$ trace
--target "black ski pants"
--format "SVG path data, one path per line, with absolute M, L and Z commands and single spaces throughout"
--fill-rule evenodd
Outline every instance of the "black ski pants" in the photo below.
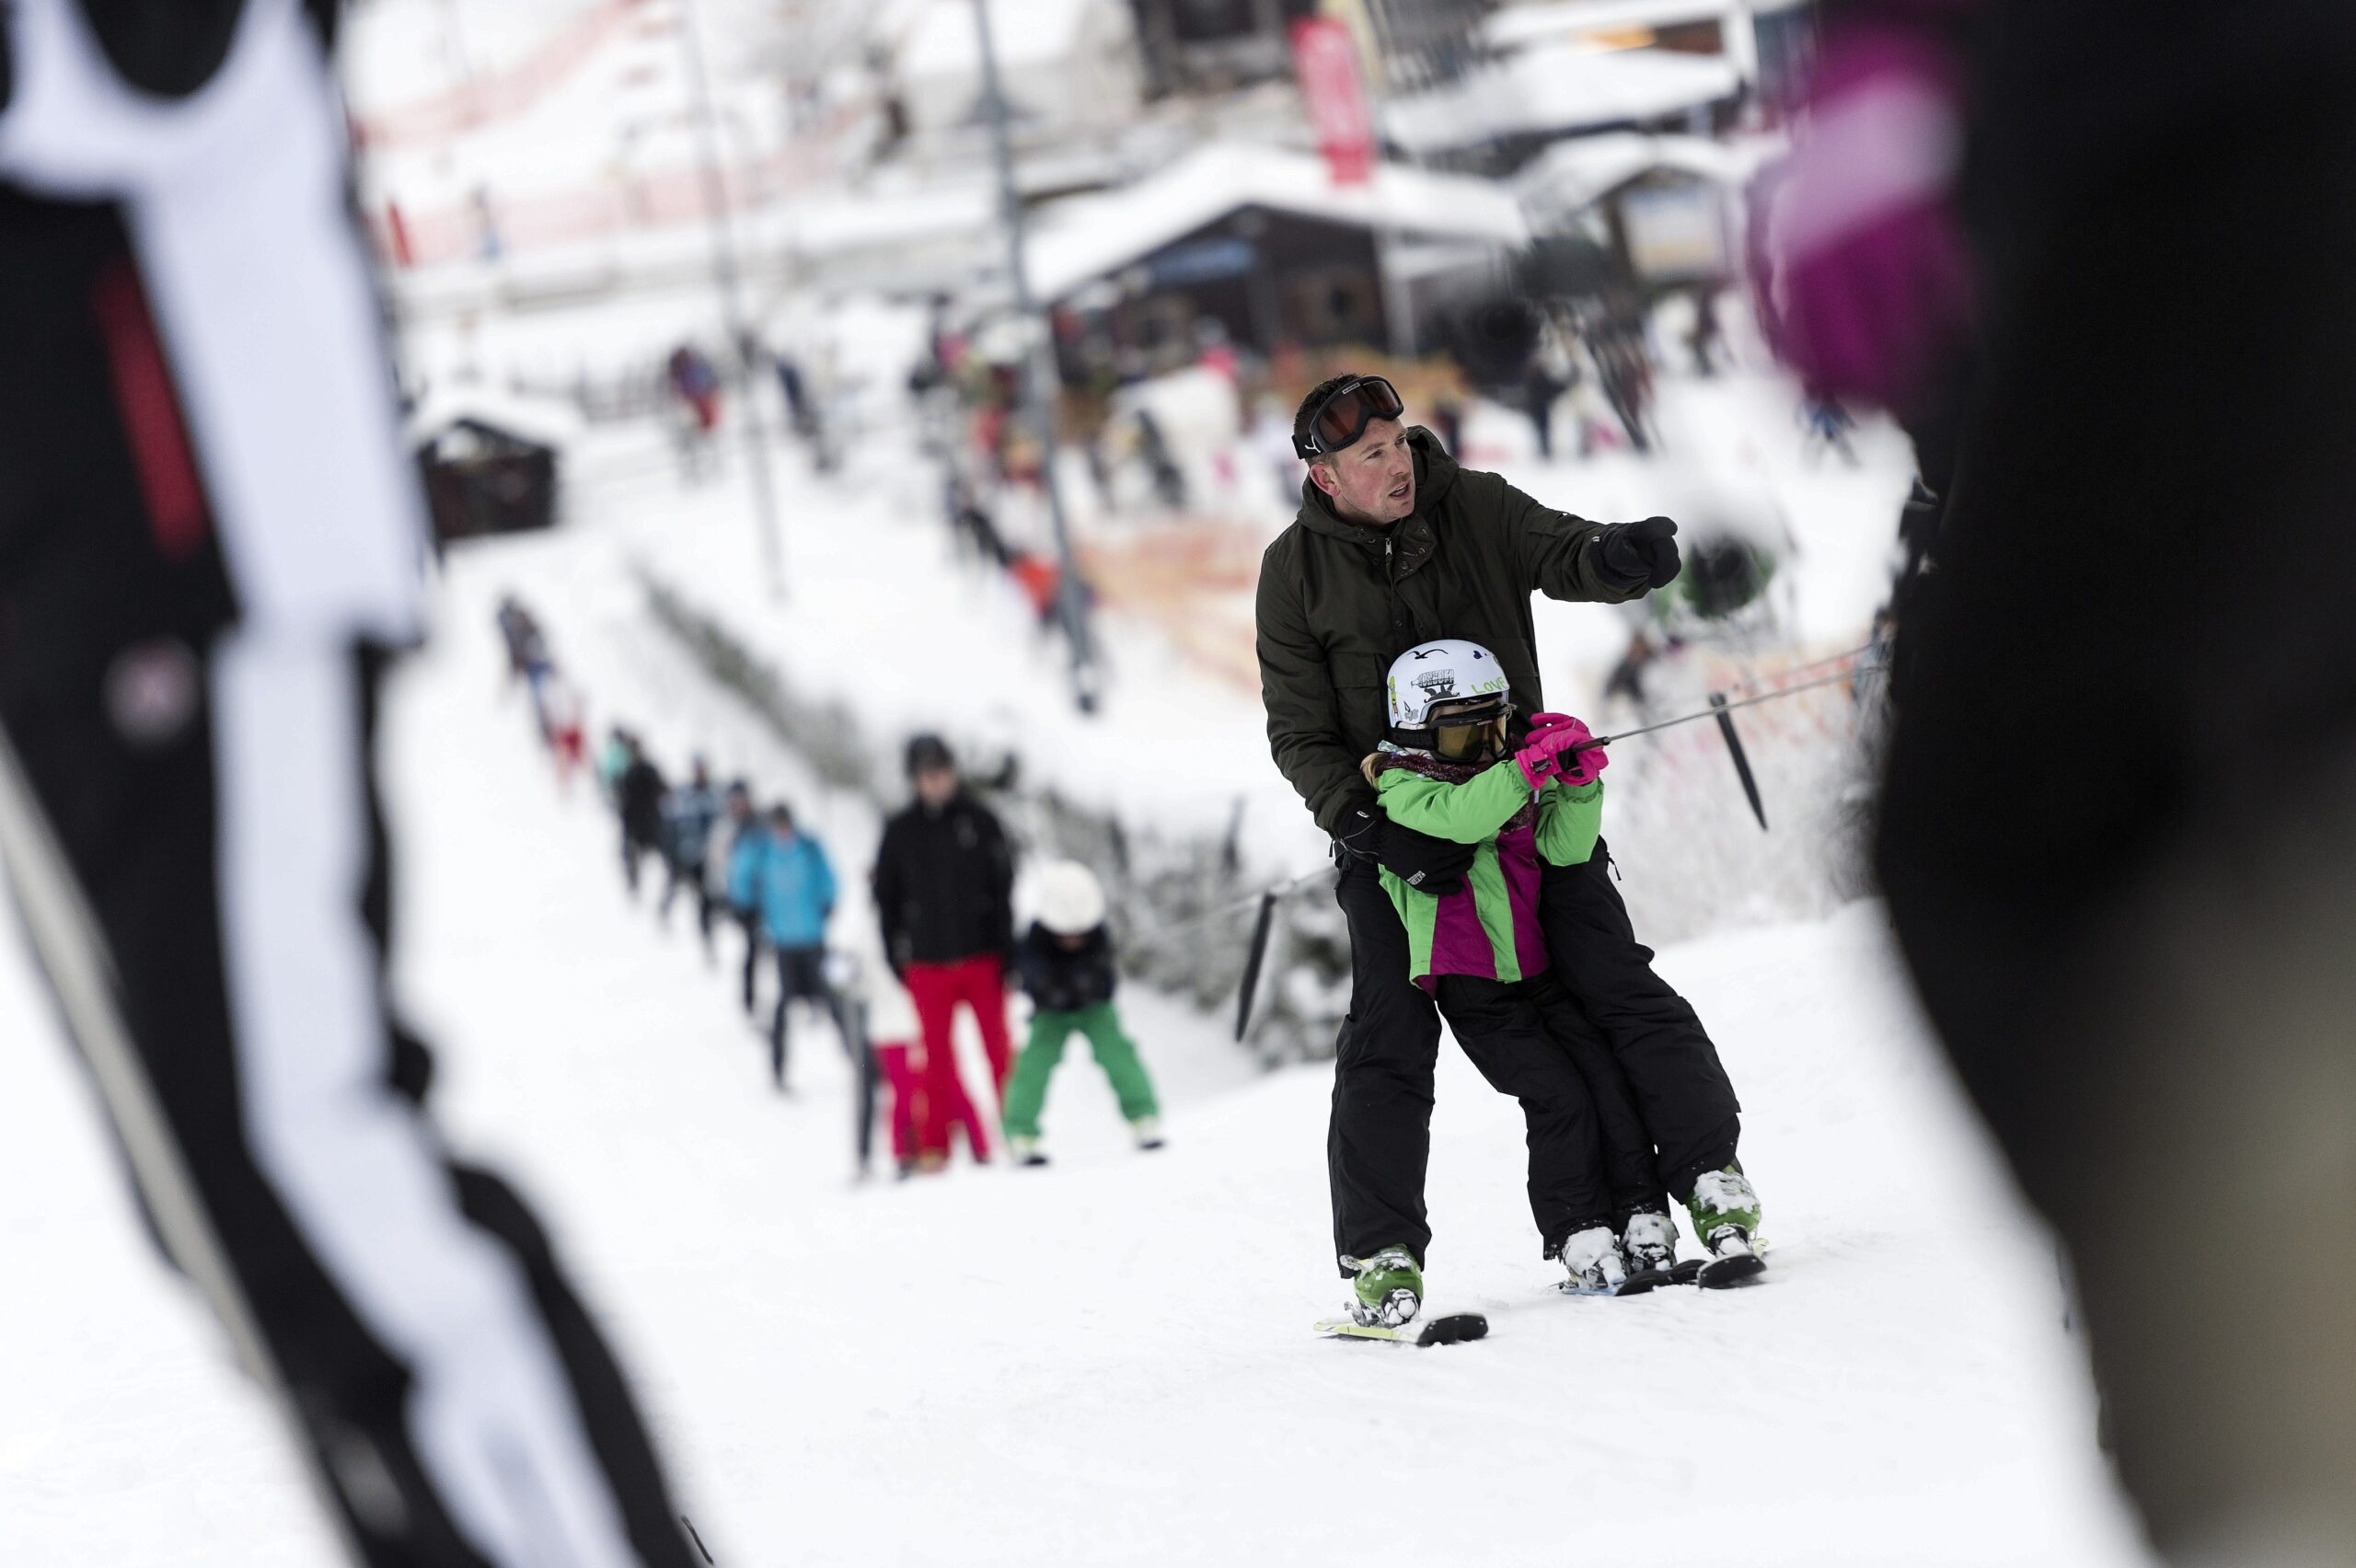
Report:
M 1698 1176 L 1734 1160 L 1739 1136 L 1739 1103 L 1713 1043 L 1690 1004 L 1652 969 L 1653 951 L 1638 942 L 1611 877 L 1608 847 L 1600 841 L 1584 864 L 1542 870 L 1540 918 L 1554 974 L 1611 1051 L 1655 1149 L 1657 1184 L 1680 1201 L 1688 1197 Z
M 756 908 L 737 905 L 732 912 L 744 935 L 745 940 L 741 990 L 743 1009 L 747 1015 L 755 1014 L 756 976 L 759 961 L 765 943 L 759 914 Z
M 667 876 L 657 911 L 667 928 L 668 913 L 674 899 L 684 887 L 690 892 L 696 902 L 698 931 L 707 948 L 710 945 L 715 902 L 705 882 L 700 858 L 687 860 L 674 855 L 666 857 Z
M 1593 1135 L 1609 1197 L 1599 1206 L 1607 1218 L 1661 1205 L 1661 1189 L 1689 1193 L 1693 1176 L 1732 1159 L 1737 1129 L 1732 1092 L 1691 1009 L 1649 970 L 1650 951 L 1635 944 L 1623 907 L 1608 882 L 1553 884 L 1552 869 L 1542 898 L 1551 900 L 1593 946 L 1582 973 L 1591 986 L 1607 986 L 1600 1007 L 1576 991 L 1558 957 L 1554 974 L 1524 985 L 1558 1055 L 1576 1074 L 1597 1123 Z M 1352 1003 L 1338 1035 L 1328 1140 L 1328 1165 L 1336 1255 L 1363 1256 L 1398 1243 L 1426 1261 L 1430 1237 L 1424 1197 L 1440 1019 L 1432 997 L 1411 980 L 1407 935 L 1372 865 L 1345 856 L 1335 886 L 1352 942 Z M 1676 1151 L 1688 1172 L 1680 1190 L 1654 1154 L 1657 1141 L 1630 1060 L 1654 1071 L 1656 1096 L 1668 1114 L 1709 1117 L 1711 1074 L 1679 1069 L 1696 1039 L 1726 1108 L 1706 1136 Z M 1516 1074 L 1547 1074 L 1547 1103 L 1574 1092 L 1544 1068 L 1529 1066 Z M 1519 1095 L 1476 1054 L 1475 1064 L 1503 1091 Z M 1538 1219 L 1542 1233 L 1550 1229 L 1551 1209 Z
M 1542 1244 L 1542 1257 L 1553 1257 L 1567 1236 L 1599 1224 L 1618 1228 L 1652 1191 L 1650 1149 L 1623 1088 L 1608 1080 L 1615 1076 L 1608 1053 L 1577 1019 L 1574 1028 L 1547 1017 L 1549 1010 L 1569 1009 L 1568 999 L 1550 975 L 1519 983 L 1450 974 L 1437 981 L 1438 1009 L 1466 1055 L 1491 1087 L 1519 1101 L 1527 1122 L 1528 1197 Z M 1615 1174 L 1606 1155 L 1605 1114 L 1587 1078 L 1557 1032 L 1588 1034 L 1607 1079 L 1620 1155 Z
M 215 1311 L 237 1356 L 283 1413 L 352 1560 L 378 1568 L 479 1568 L 562 1561 L 687 1565 L 694 1561 L 626 1383 L 526 1205 L 492 1174 L 448 1161 L 423 1104 L 431 1058 L 389 1016 L 384 992 L 390 898 L 370 758 L 380 657 L 328 615 L 276 620 L 254 615 L 243 587 L 257 560 L 227 552 L 203 428 L 179 405 L 182 387 L 206 385 L 227 406 L 286 366 L 252 343 L 244 361 L 195 375 L 157 330 L 149 271 L 186 261 L 136 253 L 118 206 L 36 197 L 0 182 L 0 855 L 61 1017 L 89 1067 L 158 1244 Z M 338 526 L 337 497 L 320 495 L 317 529 Z M 263 396 L 305 398 L 309 387 L 279 384 Z
M 824 977 L 825 948 L 820 945 L 780 946 L 774 949 L 780 987 L 770 1032 L 773 1076 L 780 1088 L 784 1086 L 788 1050 L 788 1008 L 792 1001 L 804 1000 L 824 1008 L 830 1004 L 830 993 Z
M 1368 1256 L 1390 1245 L 1404 1245 L 1419 1262 L 1426 1262 L 1430 1234 L 1424 1196 L 1440 1021 L 1432 998 L 1411 980 L 1407 934 L 1371 863 L 1345 855 L 1336 882 L 1336 897 L 1348 926 L 1353 988 L 1348 1010 L 1338 1034 L 1327 1150 L 1336 1256 Z

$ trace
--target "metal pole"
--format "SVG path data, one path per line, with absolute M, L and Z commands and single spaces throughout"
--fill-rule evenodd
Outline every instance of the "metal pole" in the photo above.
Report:
M 1002 89 L 987 0 L 974 0 L 986 108 L 990 125 L 1008 250 L 1010 277 L 1018 315 L 1035 338 L 1021 391 L 1026 415 L 1042 455 L 1042 480 L 1059 562 L 1057 608 L 1069 645 L 1076 703 L 1084 715 L 1095 712 L 1098 675 L 1087 616 L 1085 586 L 1072 551 L 1069 530 L 1057 483 L 1054 399 L 1059 375 L 1054 362 L 1050 334 L 1034 299 L 1026 270 L 1024 219 L 1015 181 L 1007 101 Z
M 701 177 L 711 226 L 714 273 L 721 291 L 724 320 L 733 352 L 745 368 L 744 423 L 765 573 L 772 598 L 782 599 L 785 594 L 778 513 L 766 432 L 760 411 L 756 354 L 742 306 L 739 271 L 722 170 L 717 110 L 704 59 L 696 0 L 681 0 L 681 28 L 697 108 L 697 123 L 702 158 Z

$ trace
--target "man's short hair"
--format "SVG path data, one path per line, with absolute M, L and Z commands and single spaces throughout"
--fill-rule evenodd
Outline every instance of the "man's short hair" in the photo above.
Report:
M 1328 377 L 1311 390 L 1297 409 L 1293 431 L 1296 451 L 1309 441 L 1312 418 L 1321 403 L 1338 387 L 1357 377 L 1357 372 Z M 1311 459 L 1311 464 L 1332 454 L 1321 454 L 1319 457 Z

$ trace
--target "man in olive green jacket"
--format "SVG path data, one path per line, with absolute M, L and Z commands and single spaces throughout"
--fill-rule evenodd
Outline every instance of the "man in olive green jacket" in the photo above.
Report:
M 1337 377 L 1314 388 L 1296 417 L 1295 449 L 1311 463 L 1298 519 L 1265 551 L 1257 590 L 1256 640 L 1271 748 L 1278 766 L 1335 842 L 1338 899 L 1351 931 L 1354 993 L 1338 1044 L 1328 1153 L 1337 1256 L 1362 1260 L 1403 1246 L 1420 1265 L 1429 1240 L 1423 1194 L 1439 1021 L 1430 998 L 1409 980 L 1406 933 L 1378 880 L 1378 864 L 1424 891 L 1446 891 L 1464 875 L 1472 851 L 1386 821 L 1357 764 L 1385 737 L 1387 668 L 1404 649 L 1447 637 L 1477 640 L 1498 658 L 1521 716 L 1543 709 L 1530 596 L 1619 603 L 1668 584 L 1679 571 L 1674 523 L 1664 517 L 1605 525 L 1546 508 L 1495 474 L 1459 467 L 1427 429 L 1404 425 L 1395 392 L 1376 377 Z M 1609 852 L 1601 844 L 1585 866 L 1548 869 L 1541 901 L 1553 961 L 1583 1012 L 1621 1060 L 1656 1146 L 1662 1185 L 1682 1199 L 1699 1175 L 1733 1160 L 1738 1107 L 1709 1039 L 1689 1005 L 1654 974 L 1604 870 Z

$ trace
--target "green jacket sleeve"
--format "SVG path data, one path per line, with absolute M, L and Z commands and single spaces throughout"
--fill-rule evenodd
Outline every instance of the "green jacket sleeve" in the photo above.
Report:
M 1558 781 L 1550 783 L 1540 798 L 1536 844 L 1541 859 L 1548 864 L 1561 866 L 1583 864 L 1592 857 L 1600 831 L 1603 785 L 1600 779 L 1575 789 Z
M 1379 775 L 1378 795 L 1385 813 L 1392 823 L 1456 843 L 1479 844 L 1493 836 L 1531 798 L 1529 785 L 1517 764 L 1508 758 L 1459 785 L 1427 778 L 1404 768 L 1392 768 Z
M 1502 513 L 1508 538 L 1524 580 L 1534 590 L 1557 600 L 1615 603 L 1641 595 L 1646 590 L 1640 583 L 1632 590 L 1606 584 L 1595 570 L 1594 552 L 1604 525 L 1544 506 L 1512 485 L 1498 481 L 1503 493 Z
M 1309 629 L 1289 573 L 1265 559 L 1255 602 L 1255 643 L 1271 751 L 1279 769 L 1306 801 L 1321 828 L 1332 834 L 1351 806 L 1370 804 L 1373 796 L 1344 739 L 1336 695 L 1322 648 Z

